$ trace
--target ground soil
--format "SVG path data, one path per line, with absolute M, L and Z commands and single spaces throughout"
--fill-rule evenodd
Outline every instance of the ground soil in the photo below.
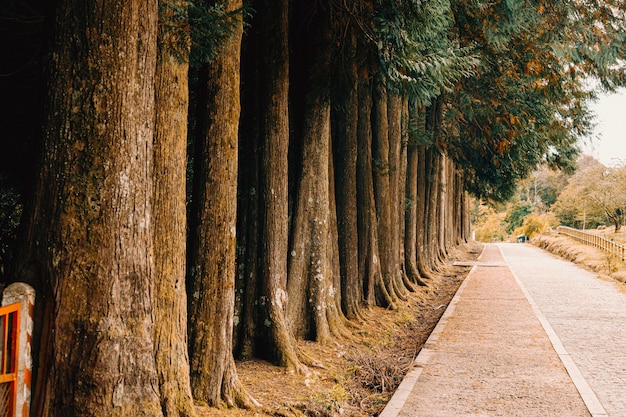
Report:
M 287 373 L 284 369 L 260 360 L 237 362 L 238 375 L 248 392 L 262 405 L 258 409 L 251 410 L 196 407 L 200 417 L 256 417 L 279 416 L 287 417 L 306 416 L 322 417 L 329 416 L 375 416 L 380 413 L 405 375 L 409 367 L 469 271 L 469 267 L 452 265 L 456 261 L 475 260 L 480 254 L 482 248 L 480 244 L 474 243 L 461 246 L 450 252 L 449 257 L 439 274 L 430 280 L 427 287 L 419 287 L 416 292 L 409 294 L 407 301 L 400 303 L 398 310 L 392 311 L 380 308 L 372 308 L 364 312 L 365 320 L 360 323 L 351 323 L 350 334 L 339 337 L 332 343 L 325 345 L 303 341 L 298 346 L 301 352 L 319 363 L 320 367 L 310 367 L 311 375 L 306 376 Z

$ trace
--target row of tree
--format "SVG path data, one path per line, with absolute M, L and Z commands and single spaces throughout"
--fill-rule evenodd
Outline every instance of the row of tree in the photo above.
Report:
M 340 2 L 294 0 L 209 2 L 116 0 L 106 2 L 59 0 L 49 7 L 50 43 L 41 46 L 46 77 L 43 98 L 40 170 L 22 221 L 23 232 L 13 263 L 14 278 L 32 283 L 38 291 L 35 376 L 32 415 L 194 416 L 193 399 L 210 404 L 254 405 L 238 381 L 234 357 L 262 357 L 302 374 L 313 364 L 297 350 L 298 338 L 326 342 L 349 331 L 350 323 L 362 320 L 364 309 L 376 305 L 392 309 L 415 288 L 437 272 L 449 248 L 470 238 L 468 191 L 497 201 L 510 197 L 516 181 L 544 160 L 558 167 L 568 167 L 577 152 L 575 142 L 588 129 L 583 76 L 598 76 L 608 89 L 624 82 L 624 72 L 614 64 L 624 57 L 624 4 L 613 0 L 580 2 L 441 0 L 397 2 L 391 0 Z

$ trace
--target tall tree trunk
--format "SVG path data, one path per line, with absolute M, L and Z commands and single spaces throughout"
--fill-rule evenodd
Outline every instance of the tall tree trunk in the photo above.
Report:
M 287 277 L 289 228 L 288 215 L 288 175 L 289 111 L 288 107 L 289 95 L 288 0 L 266 1 L 262 11 L 262 83 L 264 93 L 261 99 L 261 134 L 262 146 L 261 195 L 263 207 L 261 264 L 262 293 L 266 300 L 264 316 L 264 322 L 269 324 L 269 330 L 266 334 L 268 349 L 273 359 L 290 370 L 300 373 L 308 372 L 297 357 L 292 338 L 289 333 L 286 320 L 287 306 Z
M 162 409 L 165 416 L 175 417 L 195 415 L 190 386 L 187 338 L 187 305 L 185 279 L 186 237 L 186 162 L 188 95 L 188 66 L 187 62 L 188 48 L 178 51 L 176 40 L 181 34 L 170 32 L 177 22 L 177 12 L 187 7 L 186 0 L 180 0 L 160 7 L 159 44 L 156 78 L 156 131 L 154 143 L 154 199 L 152 217 L 154 224 L 155 327 L 154 346 Z
M 391 170 L 389 157 L 390 151 L 389 137 L 388 106 L 386 82 L 381 74 L 377 72 L 374 77 L 374 87 L 372 117 L 373 144 L 372 148 L 374 159 L 374 183 L 377 219 L 381 268 L 384 285 L 394 303 L 402 296 L 397 292 L 396 278 L 395 249 L 393 237 L 392 197 L 390 184 Z
M 342 281 L 340 269 L 340 255 L 338 229 L 337 209 L 335 183 L 335 173 L 332 155 L 332 143 L 329 143 L 329 205 L 329 225 L 327 251 L 327 261 L 329 265 L 329 287 L 327 299 L 327 317 L 330 331 L 333 336 L 340 336 L 350 334 L 346 328 L 347 319 L 342 309 L 342 301 L 343 297 L 342 288 Z M 360 282 L 356 282 L 356 285 L 362 286 Z
M 404 192 L 406 165 L 403 159 L 402 143 L 403 139 L 402 123 L 403 111 L 403 97 L 400 91 L 391 90 L 388 94 L 388 104 L 387 108 L 389 148 L 389 191 L 391 222 L 390 234 L 391 232 L 391 258 L 395 288 L 397 293 L 405 296 L 408 284 L 410 290 L 414 289 L 411 283 L 407 282 L 406 276 L 403 270 L 402 241 L 404 222 L 402 213 L 404 205 Z
M 289 296 L 288 315 L 290 328 L 297 338 L 310 338 L 323 342 L 327 341 L 330 336 L 326 315 L 327 284 L 329 272 L 327 257 L 329 211 L 328 166 L 330 131 L 330 108 L 327 96 L 323 97 L 317 92 L 311 92 L 310 97 L 306 102 L 306 112 L 304 120 L 302 170 L 299 188 L 299 193 L 294 211 L 293 234 L 289 267 L 288 292 Z
M 406 194 L 407 205 L 405 219 L 404 254 L 405 269 L 408 276 L 411 281 L 419 285 L 426 285 L 421 276 L 417 267 L 418 223 L 418 209 L 419 205 L 418 196 L 418 165 L 419 161 L 418 138 L 418 134 L 420 123 L 420 116 L 419 109 L 416 103 L 410 102 L 408 109 L 409 124 L 408 128 L 410 136 L 407 145 Z
M 380 261 L 374 190 L 372 144 L 372 125 L 371 120 L 373 103 L 372 96 L 372 81 L 368 63 L 363 63 L 360 67 L 358 83 L 358 114 L 357 137 L 358 142 L 357 159 L 357 198 L 358 216 L 357 220 L 359 247 L 359 278 L 363 282 L 364 298 L 368 307 L 377 303 L 384 307 L 397 308 L 383 282 Z M 366 55 L 366 49 L 359 45 L 359 55 Z
M 363 292 L 358 270 L 359 255 L 358 250 L 357 209 L 357 134 L 358 113 L 357 92 L 356 35 L 353 27 L 349 26 L 347 30 L 346 37 L 341 50 L 336 52 L 336 61 L 333 66 L 336 71 L 334 78 L 338 85 L 333 89 L 332 134 L 335 151 L 334 158 L 336 171 L 335 175 L 338 228 L 342 303 L 343 311 L 349 319 L 359 318 L 359 311 L 363 296 Z
M 154 352 L 154 287 L 152 201 L 153 150 L 157 23 L 157 1 L 141 2 L 134 0 L 99 2 L 58 1 L 49 73 L 48 96 L 44 128 L 43 160 L 21 256 L 20 278 L 42 282 L 44 309 L 38 372 L 31 415 L 146 416 L 162 416 Z
M 235 288 L 234 335 L 234 349 L 236 357 L 247 359 L 256 355 L 261 332 L 258 328 L 260 314 L 259 310 L 260 288 L 260 250 L 261 232 L 260 219 L 261 215 L 260 200 L 260 120 L 259 87 L 260 81 L 258 68 L 259 56 L 258 33 L 255 26 L 247 32 L 246 53 L 242 52 L 242 108 L 239 135 L 237 222 L 237 270 Z
M 448 208 L 449 188 L 450 185 L 448 181 L 449 177 L 449 168 L 448 159 L 446 155 L 442 153 L 440 156 L 441 160 L 439 174 L 440 189 L 439 196 L 439 221 L 437 246 L 440 259 L 445 259 L 446 255 L 446 236 L 448 214 L 449 206 Z
M 429 209 L 428 198 L 432 184 L 429 177 L 429 172 L 432 161 L 424 143 L 418 145 L 418 190 L 417 205 L 418 222 L 417 220 L 418 230 L 417 265 L 420 275 L 426 279 L 432 278 L 432 271 L 430 267 L 428 248 L 428 221 Z M 420 127 L 420 131 L 425 140 L 426 131 Z M 424 126 L 421 122 L 419 126 Z
M 189 346 L 192 392 L 195 399 L 211 405 L 218 405 L 223 401 L 230 406 L 251 406 L 252 400 L 245 392 L 237 377 L 232 351 L 235 269 L 237 179 L 237 146 L 240 111 L 240 49 L 243 26 L 239 15 L 230 35 L 220 45 L 216 60 L 201 69 L 199 81 L 205 92 L 197 97 L 201 115 L 196 120 L 200 152 L 196 153 L 194 191 L 195 204 L 194 209 L 195 225 L 191 238 L 192 261 L 189 279 Z M 241 0 L 227 1 L 227 10 L 232 12 L 241 8 Z
M 326 343 L 330 338 L 330 329 L 327 316 L 327 301 L 332 283 L 332 270 L 328 262 L 330 208 L 329 183 L 330 132 L 330 72 L 329 15 L 322 8 L 314 11 L 310 10 L 310 3 L 303 1 L 295 5 L 298 14 L 306 12 L 312 12 L 310 25 L 306 33 L 301 34 L 302 46 L 307 45 L 311 48 L 307 50 L 298 50 L 299 55 L 296 59 L 305 65 L 301 87 L 304 95 L 302 111 L 301 152 L 301 171 L 297 183 L 297 193 L 294 204 L 287 287 L 289 299 L 287 315 L 289 327 L 296 338 L 307 338 Z
M 428 206 L 427 231 L 427 251 L 430 268 L 436 271 L 440 271 L 438 244 L 439 223 L 440 193 L 440 185 L 441 155 L 434 145 L 427 150 L 430 157 L 428 178 L 430 182 L 429 194 L 427 202 Z

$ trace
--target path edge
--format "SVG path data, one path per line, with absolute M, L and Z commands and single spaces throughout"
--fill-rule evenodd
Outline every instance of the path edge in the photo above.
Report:
M 404 406 L 416 383 L 424 368 L 428 363 L 434 352 L 431 347 L 436 342 L 446 326 L 448 319 L 453 313 L 462 293 L 467 285 L 472 274 L 474 274 L 479 265 L 474 265 L 466 276 L 434 328 L 427 339 L 414 361 L 411 367 L 385 407 L 378 417 L 397 417 L 400 411 Z M 485 244 L 478 260 L 482 257 L 486 246 Z

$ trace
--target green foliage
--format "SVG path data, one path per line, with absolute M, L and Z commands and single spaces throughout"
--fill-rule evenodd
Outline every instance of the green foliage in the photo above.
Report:
M 177 0 L 159 1 L 159 47 L 168 54 L 176 58 L 177 62 L 187 62 L 189 58 L 190 43 L 188 3 Z
M 445 92 L 452 92 L 455 86 L 462 78 L 472 76 L 478 64 L 478 60 L 471 48 L 462 48 L 450 36 L 453 25 L 450 0 L 436 1 L 431 0 L 402 2 L 386 0 L 379 2 L 374 19 L 378 55 L 382 66 L 392 86 L 405 89 L 419 105 L 427 105 L 435 98 Z
M 512 205 L 508 211 L 504 220 L 507 224 L 505 231 L 510 234 L 515 229 L 521 226 L 524 222 L 527 216 L 533 212 L 532 207 L 528 203 L 520 202 L 519 203 Z
M 589 76 L 599 77 L 608 89 L 624 81 L 624 66 L 618 64 L 624 59 L 625 7 L 623 3 L 594 1 L 588 2 L 566 1 L 554 3 L 547 2 L 460 0 L 452 3 L 461 46 L 472 47 L 480 54 L 482 63 L 477 76 L 463 79 L 459 86 L 455 105 L 450 108 L 448 117 L 458 121 L 462 134 L 450 136 L 445 145 L 448 152 L 465 171 L 468 189 L 477 196 L 494 201 L 505 201 L 514 195 L 517 181 L 527 177 L 543 162 L 554 168 L 572 172 L 579 152 L 576 142 L 590 134 L 592 124 L 588 104 L 595 94 L 587 90 L 584 81 Z
M 252 12 L 249 5 L 233 11 L 227 10 L 225 1 L 221 0 L 216 2 L 212 2 L 207 0 L 194 0 L 189 3 L 188 16 L 191 39 L 191 50 L 190 65 L 194 67 L 198 67 L 215 59 L 219 52 L 219 48 L 223 41 L 233 34 L 233 30 L 236 26 L 238 19 L 244 18 Z

